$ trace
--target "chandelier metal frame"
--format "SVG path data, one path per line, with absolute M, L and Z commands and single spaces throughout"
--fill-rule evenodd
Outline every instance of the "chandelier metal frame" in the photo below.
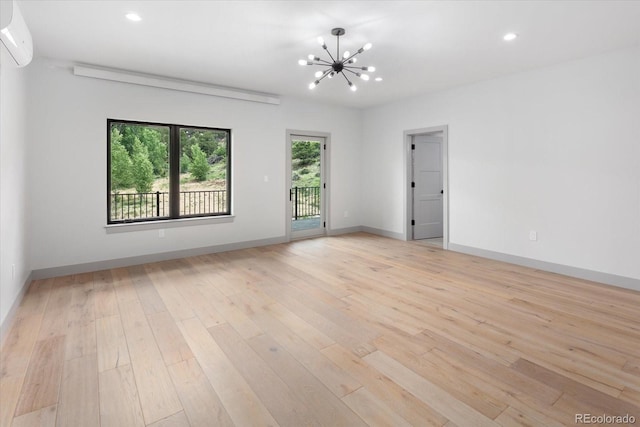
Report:
M 316 79 L 309 85 L 309 89 L 313 89 L 325 78 L 331 78 L 339 74 L 345 78 L 349 87 L 352 91 L 356 91 L 357 87 L 353 83 L 346 75 L 347 72 L 366 81 L 369 81 L 369 75 L 360 71 L 375 72 L 375 67 L 357 66 L 353 65 L 357 62 L 356 56 L 372 47 L 372 43 L 367 43 L 362 47 L 352 54 L 348 50 L 340 54 L 340 37 L 346 33 L 345 29 L 337 27 L 331 30 L 331 34 L 337 37 L 336 48 L 336 57 L 334 58 L 328 48 L 323 38 L 319 36 L 318 41 L 331 60 L 331 61 L 326 60 L 312 54 L 308 55 L 308 60 L 301 59 L 297 62 L 303 66 L 317 66 L 326 67 L 325 69 L 315 73 Z

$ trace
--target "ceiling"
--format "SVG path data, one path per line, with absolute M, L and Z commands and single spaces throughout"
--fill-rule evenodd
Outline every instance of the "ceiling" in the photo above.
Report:
M 437 91 L 503 75 L 640 44 L 640 1 L 236 1 L 77 1 L 19 1 L 25 20 L 33 36 L 36 56 L 120 69 L 273 94 L 314 100 L 325 103 L 364 108 L 423 93 Z M 371 75 L 384 77 L 382 82 L 356 80 L 358 92 L 351 92 L 343 79 L 324 80 L 313 91 L 307 88 L 318 68 L 298 65 L 297 61 L 312 53 L 319 56 L 324 53 L 316 40 L 321 35 L 331 50 L 335 51 L 335 37 L 329 33 L 333 27 L 344 27 L 347 33 L 341 39 L 341 48 L 354 51 L 370 41 L 374 48 L 361 54 L 358 65 L 374 65 L 378 69 Z M 143 18 L 139 23 L 126 20 L 125 13 L 136 11 Z M 520 36 L 510 43 L 501 39 L 506 32 L 516 32 Z

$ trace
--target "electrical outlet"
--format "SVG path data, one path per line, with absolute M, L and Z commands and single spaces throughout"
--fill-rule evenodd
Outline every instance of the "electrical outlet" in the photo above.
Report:
M 529 239 L 532 241 L 537 241 L 537 232 L 532 230 L 532 231 L 529 232 Z
M 165 230 L 163 229 L 159 229 L 159 238 L 164 238 L 165 236 Z

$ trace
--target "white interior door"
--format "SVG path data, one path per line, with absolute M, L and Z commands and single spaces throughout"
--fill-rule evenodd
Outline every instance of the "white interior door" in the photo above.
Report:
M 438 238 L 443 236 L 443 185 L 442 162 L 442 137 L 437 134 L 413 135 L 413 180 L 414 184 L 413 193 L 413 216 L 414 220 L 413 235 L 414 239 Z

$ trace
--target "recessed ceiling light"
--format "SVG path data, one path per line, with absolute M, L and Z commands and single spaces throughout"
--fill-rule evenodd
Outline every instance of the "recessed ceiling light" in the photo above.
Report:
M 142 18 L 136 13 L 134 12 L 130 12 L 125 15 L 127 19 L 131 20 L 132 21 L 137 22 L 141 21 Z
M 377 77 L 376 76 L 375 81 L 379 82 L 383 80 L 383 78 L 381 77 Z
M 506 41 L 510 41 L 515 40 L 518 36 L 518 34 L 514 33 L 508 33 L 504 35 L 503 38 Z

